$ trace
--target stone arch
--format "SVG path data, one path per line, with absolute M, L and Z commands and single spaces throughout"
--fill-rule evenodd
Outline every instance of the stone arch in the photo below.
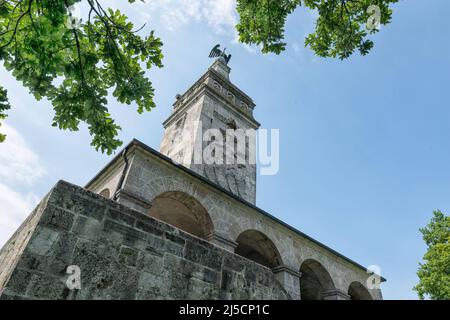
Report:
M 278 266 L 282 266 L 283 265 L 280 253 L 274 243 L 263 233 L 254 229 L 250 229 L 243 232 L 239 235 L 235 241 L 238 245 L 235 249 L 235 253 L 260 264 L 272 269 Z
M 100 193 L 99 191 L 99 195 L 100 195 L 108 199 L 109 199 L 111 195 L 110 194 L 110 190 L 108 188 L 104 188 Z
M 206 239 L 213 233 L 214 229 L 213 223 L 210 216 L 204 206 L 194 197 L 184 192 L 178 191 L 169 191 L 162 193 L 153 199 L 151 203 L 152 205 L 148 212 L 148 215 L 162 221 L 174 226 L 182 230 L 200 238 Z
M 231 212 L 226 224 L 219 224 L 218 226 L 223 226 L 221 232 L 228 235 L 229 239 L 236 241 L 240 234 L 247 230 L 256 230 L 266 235 L 273 243 L 281 257 L 281 260 L 285 266 L 289 267 L 293 270 L 298 270 L 298 258 L 295 254 L 296 250 L 293 250 L 293 246 L 292 239 L 288 236 L 273 229 L 271 224 L 264 221 L 264 220 L 253 217 L 252 218 L 253 212 L 247 211 L 245 207 L 238 207 L 236 208 L 230 207 L 227 212 Z
M 333 291 L 336 289 L 333 281 L 329 273 L 322 264 L 317 261 L 313 259 L 307 259 L 301 264 L 300 271 L 301 275 L 300 282 L 300 292 L 302 300 L 324 300 L 324 294 L 328 292 Z
M 350 285 L 348 289 L 348 295 L 350 296 L 351 300 L 373 300 L 373 299 L 370 293 L 367 288 L 363 286 L 360 282 L 356 281 L 353 281 Z
M 196 199 L 206 209 L 210 216 L 214 219 L 213 214 L 213 210 L 215 206 L 215 202 L 214 197 L 212 193 L 210 194 L 205 190 L 196 187 L 194 183 L 176 176 L 168 175 L 164 175 L 166 176 L 161 176 L 146 183 L 142 189 L 137 192 L 142 198 L 147 199 L 154 199 L 155 197 L 167 192 L 182 192 L 187 194 Z M 159 173 L 162 175 L 164 173 Z

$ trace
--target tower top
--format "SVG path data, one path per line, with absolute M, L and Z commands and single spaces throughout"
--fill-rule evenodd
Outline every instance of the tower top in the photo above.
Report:
M 173 107 L 172 114 L 163 122 L 164 128 L 186 111 L 187 106 L 192 104 L 206 94 L 208 96 L 212 98 L 216 101 L 220 101 L 233 111 L 232 112 L 238 113 L 245 119 L 251 123 L 251 126 L 257 128 L 260 124 L 253 118 L 253 111 L 256 105 L 249 96 L 230 81 L 230 74 L 231 68 L 226 64 L 223 58 L 219 57 L 210 65 L 205 73 L 187 90 L 182 94 L 177 94 Z
M 212 49 L 209 55 L 210 58 L 217 58 L 213 64 L 211 65 L 210 69 L 214 69 L 216 71 L 226 79 L 229 80 L 229 74 L 232 68 L 228 67 L 228 62 L 229 62 L 231 58 L 231 54 L 225 54 L 226 49 L 225 47 L 222 51 L 220 48 L 220 44 L 216 44 Z

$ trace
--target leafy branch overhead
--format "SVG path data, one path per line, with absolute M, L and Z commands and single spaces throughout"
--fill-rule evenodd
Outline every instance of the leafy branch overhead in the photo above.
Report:
M 237 28 L 240 41 L 247 44 L 254 44 L 260 46 L 263 53 L 271 52 L 278 54 L 285 50 L 286 44 L 284 40 L 286 19 L 297 7 L 302 6 L 317 12 L 317 18 L 314 32 L 306 37 L 305 45 L 311 48 L 318 56 L 345 59 L 349 57 L 357 50 L 363 55 L 367 54 L 374 44 L 367 36 L 379 31 L 379 27 L 373 24 L 385 25 L 391 22 L 392 12 L 388 5 L 398 2 L 398 0 L 237 0 L 237 8 L 240 18 Z
M 123 143 L 116 138 L 120 128 L 110 116 L 107 106 L 107 97 L 110 92 L 119 103 L 137 103 L 139 113 L 151 110 L 154 106 L 154 90 L 151 82 L 145 75 L 145 71 L 153 66 L 162 67 L 162 41 L 151 32 L 145 37 L 138 36 L 138 31 L 123 13 L 103 7 L 99 0 L 0 0 L 0 58 L 7 70 L 31 92 L 37 100 L 44 98 L 51 103 L 55 112 L 53 126 L 72 131 L 78 130 L 80 123 L 86 123 L 92 137 L 92 144 L 96 149 L 109 154 Z M 315 32 L 307 37 L 305 42 L 318 56 L 347 58 L 356 50 L 365 55 L 374 45 L 368 38 L 368 34 L 378 32 L 377 28 L 365 28 L 376 16 L 380 26 L 389 23 L 392 15 L 389 5 L 399 0 L 237 0 L 237 8 L 240 18 L 237 28 L 242 43 L 260 45 L 263 52 L 281 53 L 285 48 L 284 27 L 288 16 L 300 5 L 318 12 Z M 81 3 L 88 9 L 85 21 L 74 21 L 69 12 L 72 7 Z M 5 91 L 0 85 L 0 121 L 6 117 L 6 112 L 10 107 Z M 0 143 L 6 137 L 0 134 Z M 126 0 L 132 4 L 136 0 Z M 372 11 L 374 5 L 378 10 Z
M 129 104 L 136 102 L 139 112 L 148 111 L 155 106 L 153 99 L 154 91 L 152 84 L 145 76 L 145 68 L 149 69 L 153 66 L 162 67 L 162 41 L 151 32 L 145 39 L 138 35 L 133 25 L 121 12 L 103 8 L 98 0 L 83 0 L 88 4 L 89 12 L 87 20 L 77 25 L 68 13 L 68 8 L 82 0 L 0 0 L 0 58 L 7 70 L 29 90 L 37 100 L 45 98 L 51 102 L 55 111 L 53 126 L 74 131 L 78 130 L 80 122 L 86 123 L 92 136 L 92 145 L 103 152 L 110 153 L 122 144 L 117 138 L 119 127 L 110 116 L 107 106 L 108 90 L 119 102 Z M 5 117 L 4 111 L 9 108 L 5 91 L 0 86 L 0 119 Z M 128 0 L 131 4 L 136 1 Z
M 2 120 L 6 118 L 6 110 L 10 109 L 10 105 L 7 98 L 7 92 L 4 88 L 0 86 L 0 120 Z M 6 135 L 0 133 L 0 142 L 2 142 L 5 140 L 6 136 Z M 1 122 L 0 125 L 1 127 Z

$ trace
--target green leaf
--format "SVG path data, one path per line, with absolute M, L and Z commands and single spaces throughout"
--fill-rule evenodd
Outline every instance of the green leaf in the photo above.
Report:
M 40 1 L 24 0 L 20 2 L 7 0 L 0 3 L 0 57 L 6 69 L 34 95 L 37 100 L 44 98 L 51 103 L 55 113 L 52 125 L 65 130 L 77 131 L 81 122 L 86 123 L 92 136 L 92 145 L 96 149 L 109 154 L 123 143 L 116 138 L 120 128 L 108 114 L 108 92 L 112 89 L 114 98 L 119 102 L 128 104 L 137 103 L 138 112 L 149 111 L 154 107 L 154 91 L 152 83 L 145 75 L 145 70 L 154 66 L 162 67 L 162 42 L 152 31 L 145 38 L 138 35 L 128 17 L 120 12 L 105 8 L 96 0 L 85 0 L 92 9 L 91 18 L 74 30 L 69 22 L 68 6 L 81 2 L 81 0 L 51 1 Z M 2 113 L 9 104 L 5 98 Z
M 305 45 L 311 48 L 319 57 L 329 57 L 343 59 L 347 59 L 357 50 L 363 55 L 367 54 L 373 47 L 373 42 L 366 38 L 368 34 L 366 28 L 367 22 L 374 17 L 373 11 L 369 10 L 371 5 L 376 5 L 380 10 L 380 26 L 390 23 L 392 12 L 389 7 L 390 4 L 398 2 L 398 0 L 281 0 L 274 1 L 270 0 L 237 0 L 237 9 L 240 19 L 236 27 L 239 35 L 239 39 L 242 43 L 260 46 L 263 53 L 272 53 L 279 54 L 285 50 L 286 44 L 284 39 L 286 19 L 297 7 L 303 6 L 318 13 L 314 32 L 305 37 Z M 374 28 L 368 32 L 372 34 L 378 32 L 378 29 Z

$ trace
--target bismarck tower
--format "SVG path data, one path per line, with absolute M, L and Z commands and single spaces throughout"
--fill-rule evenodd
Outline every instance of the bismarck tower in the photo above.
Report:
M 253 116 L 254 105 L 253 100 L 230 81 L 230 69 L 224 57 L 220 56 L 197 82 L 182 95 L 178 95 L 172 113 L 168 119 L 163 123 L 165 130 L 160 152 L 229 191 L 253 204 L 256 202 L 256 188 L 255 137 L 252 133 L 260 126 Z M 213 152 L 210 163 L 204 153 L 209 151 Z M 231 154 L 227 161 L 227 151 Z
M 170 116 L 164 123 L 165 131 L 159 152 L 135 139 L 110 161 L 84 188 L 62 181 L 55 185 L 0 251 L 0 299 L 315 299 L 319 300 L 382 299 L 380 284 L 384 279 L 361 265 L 296 229 L 256 206 L 255 130 L 260 126 L 253 117 L 254 101 L 229 81 L 229 56 L 215 46 L 211 55 L 217 58 L 202 77 L 182 95 L 178 96 Z

